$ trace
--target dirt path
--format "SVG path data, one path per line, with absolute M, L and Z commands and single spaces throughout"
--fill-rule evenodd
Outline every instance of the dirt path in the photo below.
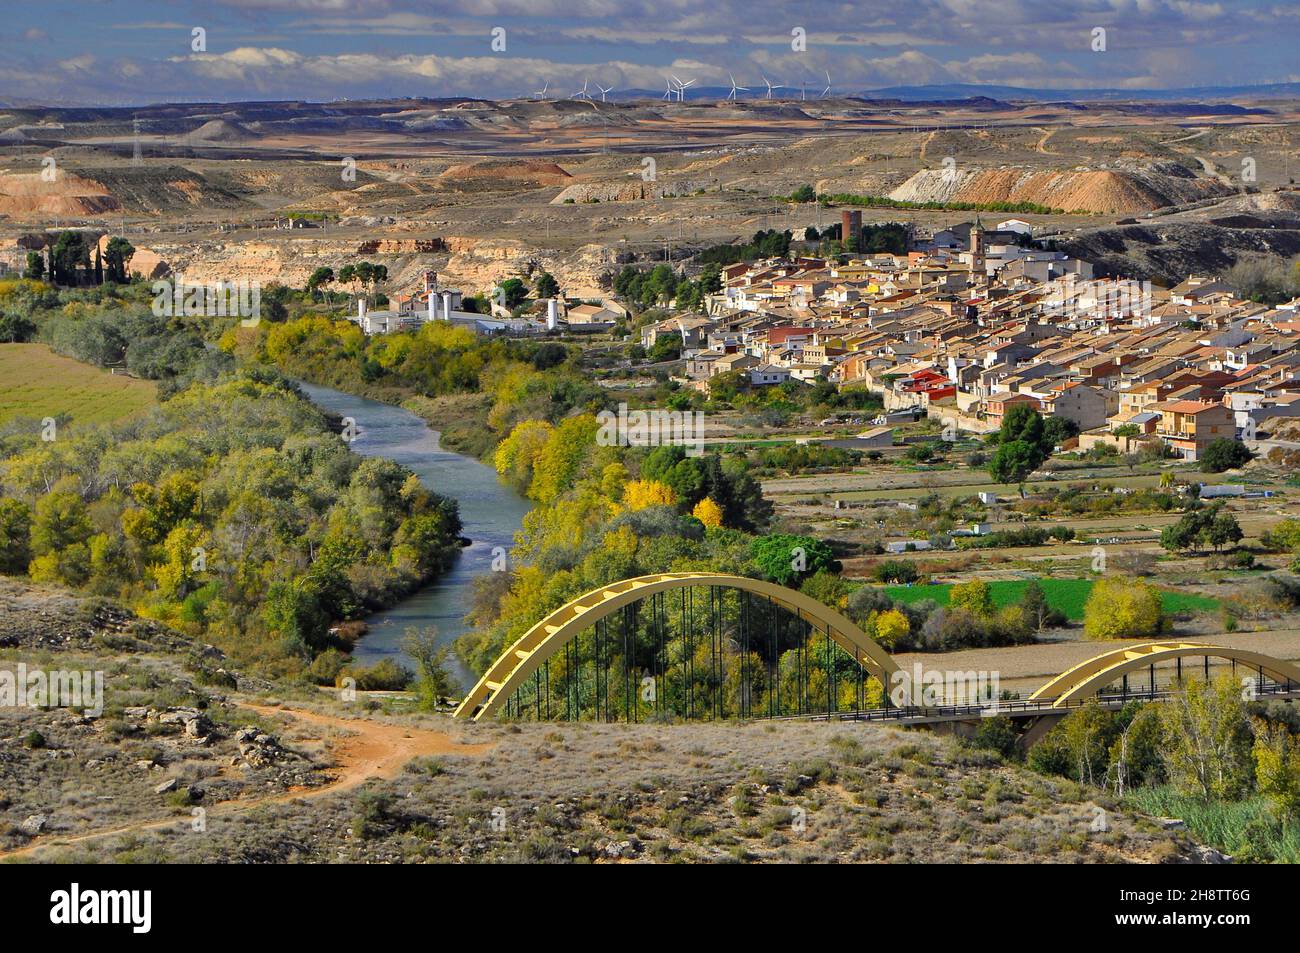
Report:
M 919 151 L 919 159 L 924 163 L 927 158 L 927 151 L 937 134 L 938 130 L 932 130 L 927 135 L 923 141 Z
M 313 799 L 354 789 L 371 779 L 396 777 L 407 763 L 416 757 L 436 755 L 482 755 L 492 748 L 490 744 L 467 745 L 456 742 L 446 733 L 358 719 L 345 719 L 308 710 L 256 705 L 240 702 L 241 707 L 265 716 L 285 716 L 318 728 L 340 730 L 347 733 L 330 744 L 330 753 L 334 760 L 333 779 L 327 784 L 312 788 L 295 789 L 266 797 L 219 802 L 207 809 L 207 817 L 224 817 L 243 813 L 262 806 Z M 187 822 L 189 818 L 174 815 L 163 819 L 143 820 L 114 828 L 73 835 L 48 835 L 36 838 L 26 847 L 0 854 L 0 861 L 28 857 L 46 848 L 72 845 L 125 833 L 149 831 Z

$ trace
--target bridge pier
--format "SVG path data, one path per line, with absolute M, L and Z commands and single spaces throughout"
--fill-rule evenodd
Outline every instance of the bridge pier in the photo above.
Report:
M 1063 719 L 1068 712 L 1063 711 L 1059 714 L 1043 714 L 1031 720 L 1029 726 L 1020 736 L 1018 742 L 1022 751 L 1026 752 Z

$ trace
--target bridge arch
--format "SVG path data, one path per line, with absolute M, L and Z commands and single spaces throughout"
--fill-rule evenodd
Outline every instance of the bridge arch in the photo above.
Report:
M 479 720 L 494 715 L 531 675 L 582 632 L 626 606 L 662 592 L 693 587 L 713 587 L 734 589 L 762 596 L 823 632 L 889 691 L 902 692 L 904 706 L 912 702 L 904 679 L 891 684 L 892 675 L 900 670 L 888 652 L 840 612 L 796 590 L 765 581 L 735 575 L 705 572 L 658 573 L 624 580 L 589 591 L 558 608 L 532 626 L 492 664 L 454 712 L 456 718 Z
M 1281 685 L 1300 686 L 1300 666 L 1253 651 L 1201 643 L 1174 640 L 1145 643 L 1108 651 L 1076 665 L 1055 677 L 1032 694 L 1030 700 L 1051 701 L 1054 707 L 1067 707 L 1100 692 L 1116 680 L 1130 673 L 1147 669 L 1161 662 L 1191 657 L 1215 658 L 1244 664 Z

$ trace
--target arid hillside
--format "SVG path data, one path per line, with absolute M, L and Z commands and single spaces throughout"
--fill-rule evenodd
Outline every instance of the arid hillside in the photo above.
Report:
M 1182 166 L 1173 163 L 1147 167 L 1051 170 L 1023 168 L 961 168 L 921 170 L 888 194 L 895 200 L 923 203 L 1031 203 L 1069 212 L 1135 214 L 1230 193 L 1230 188 L 1214 180 L 1197 178 Z

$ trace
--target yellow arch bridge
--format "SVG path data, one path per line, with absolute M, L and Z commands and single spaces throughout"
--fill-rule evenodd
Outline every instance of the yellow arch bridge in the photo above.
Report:
M 801 592 L 749 577 L 705 572 L 642 575 L 593 590 L 556 609 L 531 627 L 491 665 L 455 711 L 455 717 L 479 720 L 502 713 L 517 717 L 613 720 L 661 718 L 790 717 L 838 718 L 909 723 L 965 721 L 994 714 L 1051 721 L 1092 698 L 1111 708 L 1135 699 L 1159 699 L 1174 693 L 1185 674 L 1210 675 L 1210 664 L 1229 664 L 1248 691 L 1263 696 L 1300 696 L 1300 667 L 1256 652 L 1188 641 L 1158 641 L 1108 651 L 1066 670 L 1022 701 L 988 697 L 931 699 L 882 647 L 843 614 Z

